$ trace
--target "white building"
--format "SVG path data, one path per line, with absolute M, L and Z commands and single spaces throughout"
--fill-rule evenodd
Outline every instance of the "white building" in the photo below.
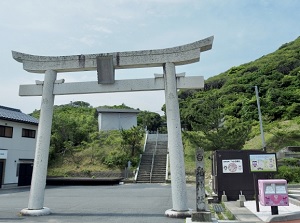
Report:
M 23 113 L 18 109 L 0 106 L 0 187 L 4 188 L 5 187 L 30 185 L 35 151 L 36 138 L 38 126 L 38 120 L 30 116 Z
M 117 109 L 101 108 L 97 108 L 98 116 L 98 120 L 99 130 L 119 130 L 123 129 L 125 130 L 129 129 L 134 126 L 137 126 L 137 115 L 140 111 L 139 110 L 131 109 Z

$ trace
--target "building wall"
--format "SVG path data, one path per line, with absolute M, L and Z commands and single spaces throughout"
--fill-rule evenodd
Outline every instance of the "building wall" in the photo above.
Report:
M 5 161 L 5 167 L 4 179 L 2 184 L 14 184 L 18 183 L 17 169 L 18 165 L 21 161 L 20 160 L 34 159 L 35 150 L 36 142 L 36 138 L 30 138 L 22 137 L 22 128 L 30 129 L 32 130 L 36 130 L 35 136 L 37 136 L 37 130 L 38 126 L 28 124 L 12 122 L 10 121 L 0 120 L 0 125 L 4 125 L 13 127 L 13 137 L 11 138 L 0 137 L 0 150 L 7 150 L 7 158 Z
M 134 126 L 137 126 L 137 117 L 136 113 L 99 113 L 98 117 L 99 129 L 100 130 L 114 130 L 129 129 Z

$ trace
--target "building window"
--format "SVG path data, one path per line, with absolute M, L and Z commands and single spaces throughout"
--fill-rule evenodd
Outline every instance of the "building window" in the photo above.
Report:
M 3 137 L 12 138 L 13 134 L 13 127 L 5 126 L 0 125 L 0 137 Z
M 25 129 L 23 127 L 22 132 L 22 137 L 33 138 L 35 138 L 36 131 L 35 130 Z

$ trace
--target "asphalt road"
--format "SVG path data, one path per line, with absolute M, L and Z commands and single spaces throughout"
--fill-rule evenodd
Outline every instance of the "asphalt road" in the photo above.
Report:
M 61 186 L 57 187 L 51 186 L 47 187 L 45 193 L 45 206 L 51 209 L 52 214 L 47 216 L 40 216 L 36 217 L 19 215 L 20 210 L 27 207 L 29 195 L 29 188 L 5 189 L 0 189 L 0 222 L 46 222 L 50 223 L 71 222 L 94 222 L 117 223 L 125 223 L 129 222 L 134 223 L 183 223 L 186 219 L 178 219 L 165 217 L 164 212 L 172 207 L 171 186 L 168 184 L 123 184 L 125 185 L 105 186 Z M 188 201 L 189 208 L 195 209 L 195 185 L 187 185 Z

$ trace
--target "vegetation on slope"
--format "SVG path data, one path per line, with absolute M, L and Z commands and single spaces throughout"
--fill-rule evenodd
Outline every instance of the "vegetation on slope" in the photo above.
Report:
M 255 135 L 260 135 L 257 131 L 258 121 L 258 114 L 256 96 L 253 86 L 258 86 L 259 90 L 261 109 L 263 118 L 263 122 L 270 134 L 278 134 L 282 121 L 296 119 L 300 114 L 300 37 L 294 41 L 283 45 L 275 52 L 260 58 L 255 61 L 233 68 L 221 74 L 208 79 L 206 82 L 204 91 L 188 90 L 179 92 L 181 115 L 182 122 L 186 129 L 192 131 L 200 131 L 206 135 L 205 140 L 198 140 L 197 145 L 207 150 L 211 150 L 215 148 L 228 149 L 234 149 L 231 143 L 226 145 L 228 139 L 233 138 L 243 144 L 243 141 L 249 139 Z M 299 145 L 300 134 L 295 131 L 292 136 L 297 139 L 293 144 Z M 218 145 L 211 147 L 217 141 L 221 141 L 223 146 Z M 244 146 L 236 145 L 235 148 L 239 149 Z M 270 140 L 268 146 L 274 146 Z M 226 133 L 222 133 L 222 128 Z M 213 135 L 212 139 L 208 139 Z M 260 149 L 256 147 L 252 149 Z
M 52 126 L 49 161 L 49 168 L 48 175 L 55 176 L 89 175 L 94 172 L 113 170 L 121 170 L 125 168 L 128 161 L 131 161 L 133 167 L 136 167 L 138 164 L 143 142 L 144 130 L 140 126 L 132 128 L 128 130 L 114 131 L 98 131 L 97 110 L 85 102 L 77 101 L 65 105 L 55 106 L 54 111 Z M 35 111 L 31 114 L 38 118 L 40 111 Z M 128 108 L 126 105 L 122 105 L 117 108 Z

